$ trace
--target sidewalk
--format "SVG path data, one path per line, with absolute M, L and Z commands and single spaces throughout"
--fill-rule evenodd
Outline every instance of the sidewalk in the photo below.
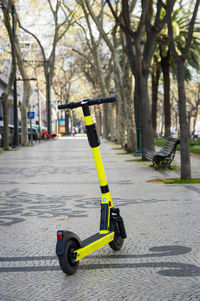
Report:
M 172 301 L 200 300 L 200 246 L 199 242 L 200 232 L 200 184 L 192 185 L 170 185 L 151 183 L 146 182 L 161 177 L 178 177 L 179 171 L 157 171 L 149 167 L 149 163 L 134 162 L 132 155 L 124 155 L 117 145 L 104 141 L 100 148 L 109 185 L 115 206 L 119 207 L 125 223 L 128 236 L 122 249 L 117 252 L 112 251 L 108 245 L 81 261 L 77 273 L 72 276 L 66 276 L 60 269 L 55 255 L 56 231 L 60 229 L 72 230 L 83 239 L 99 231 L 100 191 L 91 150 L 84 135 L 79 135 L 75 137 L 69 137 L 54 141 L 49 141 L 33 147 L 22 148 L 0 154 L 0 288 L 0 300 L 6 301 L 39 300 L 58 301 L 71 300 L 112 300 Z M 200 159 L 192 155 L 193 176 L 200 176 Z M 179 153 L 176 157 L 177 166 L 179 163 Z

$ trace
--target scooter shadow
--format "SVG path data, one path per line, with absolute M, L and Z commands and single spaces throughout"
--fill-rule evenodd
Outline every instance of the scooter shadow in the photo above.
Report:
M 134 263 L 125 263 L 127 262 L 119 263 L 115 263 L 93 264 L 84 264 L 79 266 L 79 269 L 87 270 L 90 269 L 116 269 L 131 268 L 135 269 L 142 268 L 161 268 L 161 270 L 157 272 L 159 275 L 171 277 L 191 277 L 200 276 L 200 267 L 196 266 L 196 265 L 177 262 L 164 262 L 160 262 Z M 120 254 L 112 255 L 114 254 L 104 255 L 101 256 L 103 259 L 130 259 L 149 258 L 174 256 L 186 254 L 192 251 L 192 249 L 188 247 L 180 246 L 156 246 L 158 247 L 153 247 L 148 250 L 154 253 L 146 254 L 141 254 L 135 255 L 127 254 Z M 96 255 L 88 256 L 88 258 L 99 258 L 100 256 Z

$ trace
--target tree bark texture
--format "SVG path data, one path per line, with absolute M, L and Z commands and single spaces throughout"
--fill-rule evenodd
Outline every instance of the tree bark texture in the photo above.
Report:
M 180 133 L 181 157 L 181 179 L 191 179 L 191 166 L 190 162 L 189 143 L 189 138 L 188 131 L 189 131 L 187 119 L 186 108 L 186 99 L 184 83 L 185 77 L 185 72 L 184 61 L 180 58 L 177 63 L 177 75 L 178 81 L 179 109 L 179 113 Z
M 153 138 L 153 130 L 152 126 L 151 113 L 149 100 L 148 93 L 148 75 L 144 76 L 143 73 L 139 73 L 137 74 L 139 75 L 135 76 L 136 100 L 136 104 L 138 105 L 139 109 L 139 115 L 141 134 L 142 155 L 142 160 L 146 160 L 145 155 L 146 152 L 150 150 L 154 150 L 154 146 L 152 136 Z
M 12 86 L 14 81 L 16 70 L 16 64 L 15 47 L 16 49 L 14 35 L 13 31 L 15 24 L 12 24 L 11 19 L 12 19 L 13 22 L 13 18 L 11 18 L 11 8 L 12 3 L 8 3 L 4 0 L 1 0 L 3 14 L 4 16 L 4 22 L 9 38 L 11 47 L 12 63 L 11 71 L 10 71 L 8 83 L 5 91 L 2 96 L 3 97 L 2 102 L 3 100 L 3 107 L 4 127 L 4 137 L 3 146 L 4 150 L 9 150 L 9 131 L 10 131 L 8 127 L 9 118 L 8 113 L 9 115 L 8 98 L 8 97 L 11 91 Z
M 136 111 L 136 115 L 139 121 L 140 128 L 141 132 L 141 139 L 142 155 L 142 159 L 145 160 L 145 153 L 149 150 L 154 150 L 153 137 L 153 130 L 152 123 L 150 106 L 148 92 L 148 73 L 143 71 L 142 64 L 143 66 L 142 61 L 141 55 L 137 55 L 137 63 L 134 59 L 134 57 L 131 51 L 132 45 L 128 44 L 127 45 L 127 54 L 129 61 L 130 66 L 135 78 L 135 83 Z
M 9 150 L 9 129 L 8 125 L 9 121 L 9 110 L 8 99 L 8 95 L 7 93 L 3 93 L 2 96 L 3 113 L 4 126 L 3 131 L 3 149 L 5 150 Z
M 126 57 L 124 64 L 124 75 L 123 79 L 124 85 L 124 102 L 126 118 L 126 134 L 127 138 L 126 143 L 126 150 L 129 152 L 135 152 L 136 150 L 136 130 L 135 117 L 134 98 L 132 86 L 132 75 L 127 58 Z
M 23 85 L 23 100 L 21 106 L 21 123 L 22 129 L 21 138 L 21 142 L 22 146 L 26 146 L 29 144 L 28 139 L 27 120 L 27 114 L 29 103 L 30 95 L 31 91 L 30 82 L 27 80 L 25 79 L 28 79 L 28 75 L 22 62 L 22 58 L 21 54 L 18 53 L 17 58 L 18 62 L 18 66 L 22 77 L 23 80 L 24 78 Z
M 116 138 L 117 142 L 124 148 L 126 144 L 126 137 L 125 133 L 126 131 L 126 117 L 124 103 L 124 89 L 122 80 L 121 76 L 122 76 L 121 70 L 118 59 L 119 59 L 117 53 L 114 52 L 114 79 L 116 92 L 117 102 L 117 121 Z
M 20 107 L 21 115 L 21 125 L 22 129 L 21 136 L 21 142 L 23 146 L 24 146 L 28 145 L 28 141 L 27 128 L 27 113 L 28 109 L 24 104 L 23 102 Z
M 152 75 L 152 108 L 151 112 L 152 116 L 153 136 L 156 137 L 157 123 L 157 112 L 158 94 L 158 87 L 160 75 L 160 70 L 157 59 L 158 58 L 154 57 L 154 61 L 153 63 L 151 77 Z
M 96 122 L 96 128 L 98 136 L 101 137 L 102 135 L 102 111 L 100 106 L 96 105 L 94 107 Z
M 164 107 L 165 125 L 165 137 L 171 136 L 171 114 L 170 95 L 170 51 L 169 49 L 166 56 L 162 56 L 161 54 L 161 66 L 163 75 L 164 93 Z

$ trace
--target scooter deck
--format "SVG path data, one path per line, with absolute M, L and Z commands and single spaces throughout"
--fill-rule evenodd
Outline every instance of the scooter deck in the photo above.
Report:
M 77 253 L 76 260 L 77 261 L 78 261 L 86 256 L 91 253 L 102 247 L 110 242 L 114 239 L 114 232 L 109 232 L 105 234 L 103 234 L 97 233 L 86 239 L 82 241 L 82 248 L 81 248 L 77 250 L 73 252 L 76 253 Z

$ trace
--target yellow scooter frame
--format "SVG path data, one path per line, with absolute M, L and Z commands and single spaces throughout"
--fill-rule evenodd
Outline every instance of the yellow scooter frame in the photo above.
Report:
M 99 232 L 86 239 L 81 241 L 77 235 L 72 232 L 61 230 L 57 231 L 57 238 L 56 253 L 59 259 L 60 266 L 63 271 L 64 272 L 69 275 L 74 274 L 78 267 L 79 261 L 81 259 L 107 244 L 114 250 L 118 250 L 121 249 L 126 233 L 122 217 L 120 215 L 118 208 L 114 208 L 105 173 L 99 148 L 100 142 L 97 133 L 95 125 L 90 114 L 89 106 L 96 104 L 112 102 L 116 101 L 116 97 L 111 97 L 109 98 L 84 100 L 80 102 L 61 105 L 57 108 L 61 109 L 66 108 L 72 109 L 78 107 L 82 107 L 84 117 L 86 126 L 86 131 L 89 144 L 92 150 L 100 185 L 101 193 L 101 207 L 100 228 Z

